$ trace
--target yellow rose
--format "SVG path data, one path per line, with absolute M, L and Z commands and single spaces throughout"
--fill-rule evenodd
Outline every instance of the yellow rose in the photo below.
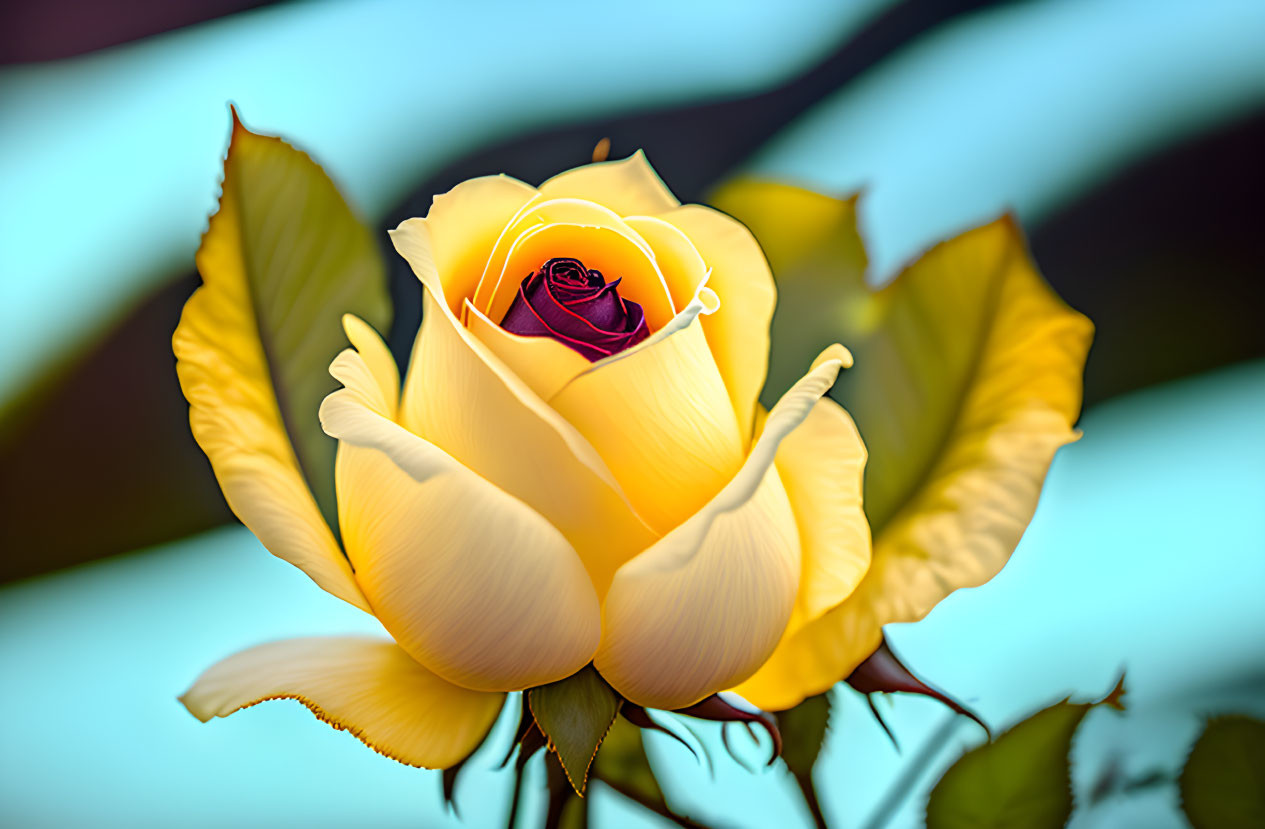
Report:
M 870 563 L 869 529 L 860 505 L 865 450 L 849 416 L 825 394 L 852 357 L 838 344 L 824 350 L 766 415 L 756 403 L 766 378 L 775 289 L 764 254 L 744 225 L 708 207 L 679 204 L 639 153 L 624 161 L 588 165 L 559 175 L 537 189 L 505 176 L 473 179 L 436 198 L 427 217 L 407 220 L 390 235 L 425 287 L 423 317 L 404 383 L 379 335 L 354 316 L 344 320 L 351 344 L 330 369 L 343 386 L 319 410 L 324 431 L 339 440 L 336 479 L 341 548 L 296 471 L 292 451 L 267 402 L 251 398 L 259 349 L 223 345 L 249 328 L 233 285 L 208 282 L 189 302 L 174 342 L 195 436 L 209 456 L 232 509 L 272 552 L 302 568 L 321 588 L 375 615 L 395 640 L 313 639 L 269 644 L 231 657 L 207 671 L 182 699 L 203 720 L 267 699 L 289 696 L 393 758 L 417 765 L 449 767 L 482 740 L 506 693 L 563 679 L 591 662 L 617 693 L 638 706 L 678 709 L 751 679 L 782 642 L 841 604 L 861 581 Z M 214 225 L 202 255 L 215 257 Z

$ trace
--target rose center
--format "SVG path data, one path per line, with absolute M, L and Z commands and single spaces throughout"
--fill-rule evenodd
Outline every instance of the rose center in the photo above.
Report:
M 522 280 L 518 293 L 500 323 L 505 330 L 517 335 L 550 337 L 576 351 L 592 362 L 619 352 L 645 339 L 650 334 L 640 304 L 619 296 L 619 278 L 607 283 L 601 271 L 587 269 L 580 260 L 572 258 L 553 258 Z

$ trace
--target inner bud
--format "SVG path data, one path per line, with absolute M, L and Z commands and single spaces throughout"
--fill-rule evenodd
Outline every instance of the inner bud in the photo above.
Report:
M 645 340 L 649 333 L 641 305 L 620 296 L 618 288 L 620 279 L 607 283 L 601 272 L 587 269 L 580 260 L 572 258 L 553 258 L 522 280 L 518 292 L 500 324 L 508 332 L 524 336 L 548 336 L 576 351 L 592 362 L 619 352 Z

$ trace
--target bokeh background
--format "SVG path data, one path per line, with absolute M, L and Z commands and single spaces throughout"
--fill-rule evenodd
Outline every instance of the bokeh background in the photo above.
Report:
M 373 228 L 425 213 L 432 196 L 471 176 L 503 171 L 534 183 L 587 160 L 596 141 L 609 136 L 614 158 L 642 148 L 682 201 L 698 201 L 728 175 L 754 171 L 841 195 L 857 192 L 876 285 L 933 242 L 1011 210 L 1025 224 L 1034 258 L 1057 291 L 1099 327 L 1086 371 L 1085 438 L 1056 457 L 1037 515 L 1009 566 L 989 585 L 955 594 L 921 623 L 887 630 L 904 660 L 1001 727 L 1064 695 L 1101 696 L 1126 669 L 1132 714 L 1091 713 L 1074 746 L 1075 827 L 1184 827 L 1172 785 L 1089 802 L 1108 767 L 1136 776 L 1179 769 L 1204 716 L 1225 712 L 1265 713 L 1265 129 L 1265 5 L 1257 0 L 1026 0 L 789 0 L 759 2 L 487 3 L 46 0 L 5 4 L 0 12 L 0 667 L 0 824 L 18 826 L 459 825 L 441 802 L 438 774 L 401 767 L 315 722 L 299 704 L 275 702 L 202 727 L 174 699 L 206 665 L 245 646 L 287 636 L 372 630 L 377 623 L 320 592 L 234 522 L 190 433 L 169 344 L 182 304 L 198 283 L 192 256 L 215 200 L 233 100 L 252 130 L 283 135 L 318 159 Z M 884 711 L 904 751 L 895 750 L 857 697 L 841 690 L 818 785 L 835 826 L 919 826 L 927 790 L 947 764 L 983 736 L 925 699 L 893 698 Z M 751 774 L 719 750 L 712 769 L 654 735 L 649 749 L 673 806 L 710 824 L 745 827 L 809 824 L 784 768 Z M 481 755 L 456 795 L 465 826 L 500 825 L 511 781 Z M 421 313 L 418 283 L 385 246 L 396 313 L 389 341 L 403 356 Z M 657 824 L 600 786 L 594 793 L 600 826 Z M 913 761 L 928 740 L 941 747 L 928 765 Z

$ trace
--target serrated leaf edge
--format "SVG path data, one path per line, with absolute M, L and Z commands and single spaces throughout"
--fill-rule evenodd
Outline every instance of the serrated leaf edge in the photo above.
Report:
M 584 798 L 590 771 L 597 754 L 619 715 L 624 702 L 622 698 L 617 697 L 618 701 L 613 714 L 600 736 L 592 753 L 585 765 L 580 783 L 577 785 L 551 736 L 540 723 L 532 704 L 532 696 L 530 690 L 524 694 L 527 707 L 537 728 L 545 736 L 547 749 L 553 752 L 557 758 L 569 783 L 579 797 Z

